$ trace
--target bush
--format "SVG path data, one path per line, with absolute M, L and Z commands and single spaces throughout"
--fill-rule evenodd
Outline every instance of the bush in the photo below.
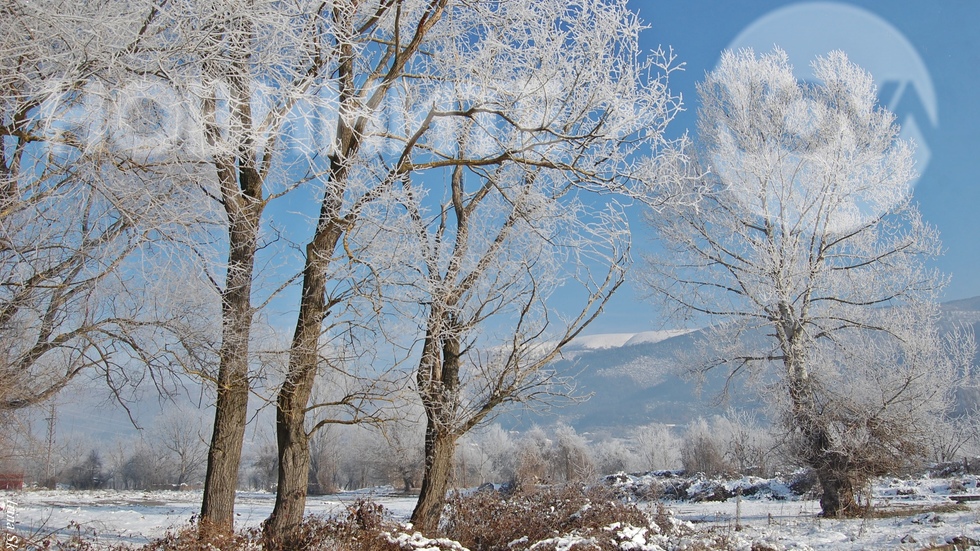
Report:
M 102 462 L 97 451 L 93 449 L 88 455 L 85 460 L 71 467 L 65 472 L 63 476 L 72 488 L 78 490 L 85 490 L 98 489 L 103 487 L 107 478 L 108 478 L 102 469 Z
M 718 441 L 720 436 L 713 432 L 704 419 L 699 419 L 696 423 L 692 424 L 683 438 L 681 449 L 681 459 L 684 470 L 690 473 L 703 473 L 710 476 L 734 472 L 733 467 L 724 459 L 723 448 L 724 444 Z
M 660 534 L 665 527 L 657 527 L 648 515 L 633 505 L 618 501 L 610 489 L 599 487 L 582 488 L 577 486 L 566 485 L 558 487 L 523 488 L 510 495 L 495 491 L 481 491 L 467 495 L 455 494 L 450 500 L 444 520 L 444 535 L 472 551 L 486 551 L 506 549 L 516 551 L 557 547 L 574 548 L 576 540 L 593 549 L 618 549 L 617 538 L 627 537 L 624 532 L 637 530 Z
M 308 516 L 295 532 L 282 541 L 270 541 L 264 537 L 260 528 L 254 528 L 229 536 L 214 534 L 204 534 L 194 522 L 186 529 L 172 533 L 141 548 L 142 551 L 218 551 L 289 550 L 299 549 L 313 551 L 400 551 L 403 547 L 399 545 L 397 538 L 402 528 L 389 518 L 381 505 L 363 501 L 358 501 L 348 507 L 346 517 L 330 518 Z

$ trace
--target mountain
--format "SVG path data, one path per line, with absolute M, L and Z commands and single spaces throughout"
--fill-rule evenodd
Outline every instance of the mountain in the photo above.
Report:
M 525 429 L 534 424 L 549 425 L 559 420 L 572 425 L 579 433 L 603 431 L 614 434 L 625 433 L 634 427 L 654 422 L 683 425 L 698 417 L 722 413 L 729 407 L 746 410 L 761 410 L 764 406 L 756 392 L 741 376 L 729 380 L 725 368 L 710 371 L 700 383 L 684 373 L 684 358 L 690 356 L 696 348 L 695 341 L 704 334 L 697 330 L 670 330 L 645 332 L 590 335 L 579 337 L 564 349 L 563 358 L 552 366 L 559 374 L 574 378 L 576 395 L 590 396 L 588 400 L 556 408 L 547 415 L 533 412 L 500 418 L 501 423 L 516 429 Z M 958 326 L 969 328 L 980 334 L 980 297 L 945 302 L 941 309 L 941 327 L 947 331 Z M 961 394 L 961 399 L 973 402 L 970 393 Z
M 560 375 L 573 378 L 576 396 L 588 396 L 588 400 L 553 409 L 549 415 L 526 413 L 517 417 L 511 425 L 502 417 L 501 422 L 516 429 L 525 429 L 534 424 L 548 425 L 558 420 L 572 425 L 578 432 L 601 431 L 616 434 L 647 423 L 686 424 L 695 418 L 723 412 L 730 404 L 718 400 L 726 379 L 722 372 L 712 373 L 700 384 L 683 375 L 682 358 L 693 350 L 700 331 L 675 330 L 585 336 L 575 340 L 563 350 L 563 358 L 552 366 Z M 729 391 L 741 407 L 750 407 L 756 398 L 747 396 L 740 380 Z

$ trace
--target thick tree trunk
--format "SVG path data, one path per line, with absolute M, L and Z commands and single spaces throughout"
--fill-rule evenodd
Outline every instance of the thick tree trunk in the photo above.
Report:
M 337 139 L 339 152 L 331 161 L 330 176 L 322 198 L 317 228 L 313 238 L 307 246 L 300 310 L 290 352 L 289 370 L 278 397 L 277 432 L 280 466 L 276 506 L 266 523 L 265 536 L 270 542 L 283 541 L 293 529 L 302 523 L 309 475 L 310 457 L 305 421 L 308 404 L 319 362 L 320 337 L 329 308 L 325 297 L 327 273 L 332 256 L 341 236 L 353 221 L 341 215 L 349 162 L 357 156 L 368 118 L 357 113 L 365 108 L 372 110 L 378 107 L 393 79 L 385 79 L 379 88 L 373 91 L 366 105 L 362 104 L 363 96 L 356 90 L 355 67 L 356 49 L 347 42 L 339 46 L 340 63 L 338 67 L 340 99 Z M 384 70 L 390 75 L 396 75 L 421 44 L 415 39 L 396 54 L 391 67 Z M 415 35 L 419 40 L 440 17 L 446 1 L 441 0 L 432 9 L 428 18 L 422 20 Z M 344 30 L 352 36 L 359 31 L 350 28 Z
M 425 448 L 425 460 L 424 471 L 419 499 L 411 517 L 415 530 L 427 535 L 433 535 L 437 532 L 446 500 L 446 493 L 448 489 L 456 443 L 456 436 L 439 431 L 430 421 L 427 425 Z
M 289 403 L 285 404 L 280 393 L 280 408 L 277 414 L 277 440 L 279 448 L 278 486 L 275 505 L 272 514 L 266 522 L 265 531 L 267 545 L 276 549 L 301 525 L 304 516 L 310 468 L 310 455 L 308 437 L 305 428 L 305 412 L 303 407 L 292 407 Z
M 818 410 L 814 387 L 810 378 L 807 363 L 806 334 L 790 303 L 781 303 L 778 310 L 780 316 L 774 327 L 784 355 L 783 360 L 792 407 L 792 420 L 803 439 L 802 460 L 815 471 L 822 487 L 821 507 L 823 516 L 830 517 L 848 516 L 858 513 L 848 458 L 833 450 L 833 443 L 828 429 Z
M 259 228 L 264 207 L 263 184 L 251 146 L 248 130 L 252 125 L 249 82 L 248 53 L 250 49 L 251 28 L 245 21 L 240 33 L 233 33 L 237 42 L 229 53 L 232 62 L 221 71 L 231 71 L 225 74 L 214 74 L 209 67 L 204 67 L 216 88 L 219 81 L 228 85 L 228 91 L 235 102 L 230 114 L 230 126 L 244 130 L 234 138 L 239 142 L 237 151 L 231 155 L 216 155 L 214 162 L 223 205 L 227 216 L 229 255 L 225 286 L 222 295 L 222 340 L 220 352 L 215 418 L 203 495 L 200 524 L 204 531 L 215 530 L 226 533 L 233 532 L 234 506 L 247 413 L 249 390 L 249 344 L 253 313 L 251 294 Z M 205 133 L 210 145 L 214 146 L 221 141 L 222 131 L 217 121 L 216 97 L 205 98 Z
M 240 376 L 236 376 L 234 381 L 219 387 L 217 397 L 218 406 L 215 413 L 214 428 L 210 445 L 200 520 L 201 528 L 208 532 L 214 531 L 227 534 L 233 531 L 235 493 L 237 488 L 239 468 L 246 421 L 248 394 L 248 382 L 242 383 Z
M 854 494 L 855 490 L 849 459 L 848 457 L 832 449 L 832 443 L 826 426 L 812 415 L 806 415 L 803 421 L 798 419 L 805 440 L 803 454 L 805 463 L 813 469 L 817 476 L 822 488 L 821 504 L 822 516 L 836 518 L 856 515 L 860 513 Z
M 834 450 L 832 440 L 826 424 L 817 413 L 808 379 L 798 377 L 791 386 L 791 396 L 793 400 L 795 422 L 804 439 L 803 459 L 815 472 L 822 487 L 821 506 L 821 514 L 826 517 L 840 517 L 856 515 L 860 512 L 854 497 L 854 487 L 848 457 Z
M 411 521 L 417 530 L 428 535 L 434 535 L 438 529 L 452 472 L 452 464 L 458 435 L 455 424 L 455 396 L 459 383 L 460 355 L 460 342 L 450 318 L 443 309 L 431 312 L 417 378 L 427 420 L 424 450 L 424 467 L 419 500 L 412 514 Z
M 815 469 L 822 488 L 822 494 L 820 500 L 822 516 L 835 518 L 852 516 L 862 513 L 855 499 L 853 483 L 846 470 L 832 464 L 835 462 L 826 462 L 821 468 Z
M 321 222 L 313 239 L 307 246 L 300 310 L 290 352 L 289 370 L 277 398 L 277 437 L 279 464 L 278 483 L 276 502 L 272 513 L 265 523 L 264 534 L 270 545 L 282 544 L 303 522 L 311 462 L 306 421 L 307 408 L 318 369 L 320 339 L 323 321 L 327 314 L 328 306 L 325 296 L 326 273 L 333 252 L 343 229 L 333 222 L 340 203 L 325 197 L 321 209 Z
M 232 191 L 235 181 L 234 170 L 227 167 L 219 172 L 223 187 L 229 220 L 229 263 L 226 279 L 226 287 L 222 294 L 222 342 L 220 350 L 215 417 L 205 480 L 200 523 L 204 530 L 230 534 L 233 530 L 235 495 L 246 423 L 249 391 L 249 343 L 252 318 L 251 293 L 257 238 L 262 207 L 251 195 L 261 190 L 261 186 L 248 176 L 258 177 L 252 172 L 243 171 L 241 189 L 249 197 L 243 197 Z

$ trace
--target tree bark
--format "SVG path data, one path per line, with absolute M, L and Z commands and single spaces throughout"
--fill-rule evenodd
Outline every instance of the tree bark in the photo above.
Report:
M 833 458 L 825 456 L 820 465 L 816 470 L 817 476 L 822 488 L 822 494 L 820 500 L 822 516 L 836 518 L 846 517 L 858 515 L 862 512 L 855 499 L 853 482 L 845 465 L 840 464 L 845 458 Z
M 415 530 L 427 535 L 433 535 L 437 532 L 446 500 L 446 494 L 451 473 L 452 465 L 456 444 L 456 439 L 455 435 L 442 431 L 431 420 L 427 423 L 425 447 L 425 466 L 419 499 L 411 517 L 411 521 Z
M 251 291 L 261 204 L 246 198 L 226 198 L 226 204 L 233 202 L 238 208 L 229 208 L 230 238 L 229 266 L 226 278 L 226 287 L 222 294 L 223 327 L 219 361 L 215 418 L 208 459 L 201 513 L 201 524 L 204 529 L 228 533 L 233 531 L 235 494 L 246 422 L 249 390 L 248 367 L 250 331 L 252 320 Z
M 216 408 L 213 434 L 210 445 L 201 514 L 200 524 L 207 532 L 214 531 L 227 534 L 233 532 L 235 494 L 237 487 L 239 466 L 246 422 L 248 391 L 248 384 L 240 382 L 241 376 L 235 375 L 229 382 L 219 387 L 217 400 L 221 407 Z
M 307 246 L 300 309 L 290 353 L 288 373 L 277 399 L 277 441 L 279 449 L 279 485 L 275 507 L 265 526 L 265 536 L 269 542 L 283 541 L 303 521 L 310 462 L 310 453 L 305 425 L 308 403 L 319 364 L 320 338 L 330 306 L 325 297 L 327 274 L 333 253 L 343 233 L 356 218 L 357 211 L 341 216 L 348 173 L 352 160 L 356 158 L 369 118 L 360 114 L 362 110 L 372 111 L 378 108 L 387 91 L 400 76 L 408 60 L 418 51 L 429 29 L 440 20 L 447 0 L 439 0 L 432 3 L 420 20 L 411 41 L 392 50 L 391 66 L 377 72 L 386 75 L 371 86 L 372 92 L 358 89 L 356 57 L 358 53 L 352 42 L 341 41 L 337 46 L 338 56 L 337 77 L 339 96 L 339 113 L 336 136 L 338 151 L 331 159 L 330 175 L 326 183 L 316 230 L 313 238 Z M 352 37 L 369 29 L 351 27 L 351 21 L 344 21 L 338 31 L 339 36 Z M 392 2 L 377 13 L 378 18 L 391 7 Z M 388 66 L 389 58 L 384 57 L 384 64 Z
M 786 364 L 790 386 L 789 391 L 793 407 L 794 423 L 804 439 L 803 459 L 815 472 L 822 487 L 821 504 L 821 514 L 826 517 L 840 517 L 849 516 L 860 513 L 854 497 L 854 487 L 848 457 L 834 450 L 829 431 L 825 421 L 820 418 L 814 398 L 814 390 L 804 363 L 805 355 L 799 342 L 795 340 L 785 349 L 791 351 L 787 356 Z
M 228 226 L 229 255 L 225 286 L 222 292 L 222 341 L 220 349 L 216 409 L 201 511 L 201 527 L 230 534 L 233 530 L 234 504 L 246 422 L 249 391 L 249 344 L 253 313 L 251 295 L 260 222 L 265 204 L 263 197 L 263 180 L 258 170 L 249 138 L 239 137 L 242 142 L 236 154 L 216 157 L 214 161 L 223 204 L 226 213 Z M 234 77 L 228 80 L 232 96 L 239 100 L 230 115 L 240 128 L 250 128 L 252 120 L 248 72 L 245 56 L 235 60 L 232 67 Z M 211 98 L 205 101 L 206 134 L 211 146 L 218 142 L 221 131 L 216 122 L 216 100 Z
M 860 512 L 854 497 L 854 485 L 849 458 L 841 452 L 832 449 L 832 441 L 826 425 L 811 410 L 799 412 L 797 423 L 803 434 L 804 442 L 803 458 L 807 465 L 814 470 L 820 483 L 822 491 L 820 500 L 822 516 L 836 518 L 852 516 Z
M 305 399 L 299 407 L 293 405 L 303 398 L 295 392 L 289 392 L 288 396 L 281 393 L 278 400 L 279 408 L 277 412 L 277 435 L 279 466 L 278 471 L 278 485 L 275 505 L 265 527 L 266 544 L 272 548 L 278 548 L 301 524 L 304 516 L 310 466 L 310 456 L 308 436 L 305 429 Z
M 422 534 L 434 535 L 438 529 L 446 498 L 457 437 L 455 419 L 455 402 L 454 397 L 459 385 L 460 343 L 451 315 L 441 308 L 437 308 L 430 312 L 430 319 L 417 376 L 421 396 L 427 419 L 424 452 L 424 465 L 420 496 L 410 520 Z
M 329 310 L 325 295 L 326 272 L 343 228 L 335 222 L 340 206 L 340 199 L 328 191 L 321 206 L 320 223 L 312 240 L 307 246 L 300 310 L 291 348 L 288 373 L 277 397 L 277 437 L 279 464 L 277 497 L 274 508 L 264 527 L 264 534 L 270 545 L 283 542 L 302 524 L 308 487 L 310 464 L 309 436 L 305 424 L 308 405 L 318 368 L 320 339 L 323 321 Z
M 804 462 L 814 470 L 821 484 L 822 492 L 821 501 L 822 515 L 826 517 L 839 517 L 857 513 L 853 483 L 848 471 L 849 465 L 848 458 L 833 450 L 833 445 L 826 423 L 820 417 L 808 368 L 804 328 L 792 306 L 786 302 L 779 305 L 775 328 L 784 357 L 783 361 L 792 407 L 793 423 L 804 439 L 802 453 Z

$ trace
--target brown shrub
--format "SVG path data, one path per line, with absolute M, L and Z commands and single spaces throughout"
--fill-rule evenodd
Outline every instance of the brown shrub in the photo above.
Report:
M 347 507 L 347 516 L 335 518 L 308 516 L 297 530 L 280 541 L 271 541 L 264 537 L 260 527 L 249 529 L 230 536 L 204 534 L 194 525 L 182 530 L 171 533 L 141 548 L 141 551 L 242 551 L 273 550 L 348 551 L 400 551 L 399 547 L 387 533 L 399 531 L 400 527 L 388 518 L 382 505 L 360 500 Z
M 169 531 L 162 537 L 140 548 L 141 551 L 242 551 L 252 549 L 257 549 L 261 540 L 261 533 L 259 529 L 255 528 L 230 535 L 204 529 L 196 524 L 196 519 L 192 519 L 190 525 L 182 529 L 174 531 Z
M 570 485 L 556 487 L 524 488 L 510 495 L 492 491 L 482 491 L 467 495 L 456 494 L 450 500 L 444 520 L 444 535 L 473 551 L 525 550 L 538 543 L 537 549 L 558 546 L 558 537 L 582 542 L 571 548 L 616 549 L 614 527 L 630 526 L 645 529 L 655 534 L 660 532 L 648 515 L 633 505 L 618 501 L 609 488 L 593 487 L 585 489 Z M 550 541 L 555 545 L 544 545 Z
M 400 548 L 385 536 L 390 532 L 397 532 L 401 528 L 389 518 L 382 505 L 370 502 L 359 500 L 347 507 L 347 515 L 343 518 L 333 518 L 307 517 L 300 529 L 278 545 L 267 541 L 264 549 L 303 550 L 396 551 Z

